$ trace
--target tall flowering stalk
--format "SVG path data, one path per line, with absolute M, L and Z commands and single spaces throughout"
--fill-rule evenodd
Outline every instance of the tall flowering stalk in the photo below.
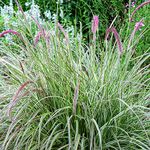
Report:
M 108 28 L 106 31 L 105 40 L 107 40 L 109 36 L 109 35 L 111 31 L 114 35 L 118 46 L 119 51 L 119 55 L 121 55 L 123 52 L 123 48 L 122 44 L 121 39 L 117 31 L 114 27 L 110 27 L 112 28 Z
M 11 34 L 9 33 L 16 35 L 22 40 L 24 39 L 22 38 L 21 34 L 14 30 L 9 29 L 9 30 L 4 31 L 1 33 L 0 34 L 0 38 L 7 34 Z
M 47 43 L 47 47 L 50 43 L 50 36 L 49 32 L 46 33 L 45 29 L 44 32 L 44 36 L 43 34 L 40 30 L 35 37 L 34 42 L 34 44 L 35 48 L 38 43 L 41 37 L 42 38 L 43 37 L 44 38 L 46 43 Z
M 35 37 L 34 41 L 34 45 L 35 47 L 38 43 L 43 34 L 42 34 L 41 30 L 40 33 L 39 31 Z
M 145 26 L 144 25 L 143 20 L 142 18 L 140 21 L 136 23 L 133 31 L 131 34 L 129 41 L 128 48 L 128 50 L 134 37 L 136 32 L 141 29 L 141 27 Z
M 74 92 L 73 105 L 73 114 L 76 114 L 76 110 L 78 97 L 79 93 L 80 81 L 78 81 L 77 86 L 75 88 Z
M 34 42 L 34 46 L 36 46 L 42 36 L 44 38 L 47 43 L 48 38 L 47 40 L 46 30 L 45 32 L 45 30 L 38 21 L 39 20 L 37 20 L 32 16 L 30 17 L 33 19 L 37 26 L 40 31 L 39 31 L 35 37 Z
M 66 40 L 67 45 L 69 42 L 69 38 L 67 33 L 64 29 L 62 25 L 58 22 L 57 25 L 58 27 L 64 35 Z
M 17 36 L 21 35 L 16 31 L 12 30 L 5 30 L 7 31 L 2 31 L 4 32 L 0 33 L 0 37 L 2 37 L 6 34 L 11 33 L 15 35 L 19 35 Z
M 26 16 L 23 10 L 21 5 L 19 4 L 18 0 L 15 0 L 15 2 L 19 10 L 22 14 L 24 18 L 26 21 L 27 22 Z
M 136 8 L 131 15 L 130 20 L 131 21 L 133 21 L 133 16 L 137 11 L 138 10 L 142 7 L 150 3 L 150 0 L 144 2 L 143 3 L 136 7 Z
M 48 50 L 50 47 L 50 37 L 51 33 L 49 32 L 47 32 L 45 39 L 46 37 L 46 43 Z
M 36 20 L 32 15 L 31 17 L 35 22 L 42 35 L 45 37 L 46 35 L 45 30 L 40 24 L 38 21 L 39 20 Z
M 97 40 L 96 39 L 96 31 L 98 30 L 99 20 L 98 16 L 93 16 L 92 24 L 92 28 L 91 28 L 93 35 L 93 41 Z
M 19 88 L 13 97 L 11 102 L 10 103 L 8 107 L 8 112 L 7 113 L 10 118 L 12 116 L 10 115 L 13 107 L 15 106 L 17 102 L 21 92 L 28 84 L 33 83 L 33 81 L 28 81 L 24 83 L 19 87 Z M 24 95 L 24 94 L 23 93 L 23 95 Z

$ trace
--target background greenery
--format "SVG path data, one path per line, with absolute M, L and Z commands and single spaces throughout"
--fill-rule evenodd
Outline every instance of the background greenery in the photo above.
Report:
M 99 17 L 100 24 L 99 25 L 99 31 L 100 37 L 104 37 L 106 29 L 108 28 L 113 19 L 117 16 L 118 16 L 116 21 L 115 22 L 115 27 L 119 30 L 121 26 L 125 24 L 126 22 L 125 18 L 129 17 L 128 16 L 127 14 L 128 8 L 125 7 L 126 4 L 129 3 L 129 0 L 85 0 L 62 0 L 63 3 L 59 3 L 58 10 L 59 12 L 61 7 L 64 13 L 64 18 L 62 19 L 59 15 L 59 19 L 62 24 L 68 26 L 73 25 L 79 27 L 80 21 L 82 24 L 82 28 L 84 37 L 89 41 L 91 29 L 91 24 L 92 16 L 94 15 L 98 15 Z M 53 14 L 57 12 L 57 5 L 56 0 L 35 0 L 34 3 L 41 7 L 40 8 L 41 14 L 44 18 L 44 13 L 46 10 L 50 10 L 52 14 Z M 148 5 L 138 12 L 138 17 L 136 18 L 140 18 L 144 16 L 146 17 L 146 23 L 150 23 L 147 21 L 150 20 L 148 17 L 150 8 Z M 19 1 L 25 11 L 26 10 L 30 8 L 25 6 L 25 2 L 31 2 L 31 0 L 21 0 Z M 5 4 L 9 4 L 9 0 L 4 0 L 0 2 L 1 7 Z M 139 0 L 136 2 L 136 6 L 144 1 L 145 0 Z M 145 39 L 144 37 L 144 41 L 150 43 L 149 36 Z M 0 24 L 2 27 L 2 22 L 0 17 Z M 143 46 L 144 44 L 145 43 L 141 44 Z M 13 2 L 14 4 L 15 6 L 15 2 Z M 148 44 L 148 46 L 146 48 L 150 46 Z M 134 9 L 133 7 L 132 10 Z
M 104 35 L 106 29 L 110 24 L 116 15 L 120 16 L 118 18 L 119 22 L 122 22 L 125 14 L 124 12 L 125 10 L 125 4 L 129 1 L 125 0 L 91 0 L 93 1 L 89 0 L 63 0 L 63 3 L 59 5 L 59 9 L 61 6 L 61 8 L 64 12 L 64 19 L 59 18 L 64 25 L 69 25 L 71 24 L 79 26 L 79 22 L 82 22 L 83 30 L 84 35 L 88 35 L 91 28 L 91 24 L 92 16 L 94 15 L 98 15 L 100 19 L 100 26 L 99 30 L 102 36 L 103 35 Z M 39 5 L 41 11 L 43 15 L 46 10 L 50 10 L 52 13 L 56 13 L 57 9 L 57 7 L 56 0 L 50 0 L 52 1 L 46 0 L 35 0 L 35 4 Z M 22 5 L 24 10 L 28 9 L 25 5 L 26 0 L 20 0 L 20 4 Z M 7 4 L 10 2 L 7 0 L 2 1 Z M 28 0 L 28 2 L 32 2 L 30 1 Z

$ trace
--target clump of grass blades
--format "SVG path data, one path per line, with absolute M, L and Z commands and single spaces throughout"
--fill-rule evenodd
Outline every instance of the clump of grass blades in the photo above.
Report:
M 54 35 L 49 31 L 48 37 L 42 36 L 35 45 L 34 39 L 30 41 L 26 38 L 26 34 L 33 39 L 34 35 L 28 25 L 20 27 L 20 32 L 24 42 L 13 42 L 10 46 L 0 42 L 0 51 L 3 56 L 0 61 L 6 69 L 1 73 L 7 75 L 7 80 L 1 75 L 0 89 L 2 94 L 0 98 L 1 100 L 0 106 L 1 110 L 0 131 L 0 144 L 3 150 L 10 149 L 38 149 L 42 150 L 55 149 L 102 149 L 106 150 L 109 149 L 149 149 L 150 145 L 150 121 L 147 115 L 149 111 L 148 105 L 149 93 L 149 79 L 146 78 L 149 73 L 148 66 L 142 68 L 142 64 L 148 59 L 150 55 L 148 52 L 137 58 L 132 59 L 132 50 L 126 50 L 127 43 L 123 42 L 124 51 L 122 55 L 118 55 L 117 47 L 109 42 L 106 47 L 99 47 L 99 45 L 86 46 L 82 44 L 82 39 L 75 38 L 64 43 L 58 29 L 57 28 Z M 44 30 L 45 36 L 48 30 L 53 30 L 48 24 Z M 134 61 L 134 65 L 130 65 Z M 17 49 L 16 53 L 13 52 Z

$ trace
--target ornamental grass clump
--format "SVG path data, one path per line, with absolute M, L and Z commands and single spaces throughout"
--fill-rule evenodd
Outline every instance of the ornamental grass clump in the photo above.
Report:
M 44 28 L 45 34 L 49 33 L 49 45 L 47 45 L 47 40 L 43 38 L 39 40 L 35 47 L 35 34 L 31 29 L 29 25 L 24 22 L 19 31 L 24 38 L 24 43 L 15 42 L 8 46 L 0 40 L 0 53 L 2 54 L 0 61 L 3 67 L 1 70 L 0 81 L 0 145 L 1 149 L 5 150 L 9 149 L 14 150 L 18 149 L 21 150 L 47 150 L 78 149 L 85 150 L 89 149 L 108 150 L 116 150 L 121 149 L 130 150 L 139 149 L 148 150 L 150 146 L 150 120 L 148 114 L 150 110 L 148 107 L 149 103 L 150 84 L 147 76 L 150 72 L 148 65 L 143 67 L 143 63 L 150 58 L 150 53 L 146 52 L 143 55 L 136 58 L 132 56 L 132 51 L 126 50 L 128 41 L 122 41 L 122 45 L 124 49 L 122 56 L 118 54 L 118 48 L 113 43 L 111 38 L 105 47 L 100 47 L 98 42 L 92 43 L 96 45 L 89 46 L 82 43 L 82 36 L 78 40 L 77 36 L 66 44 L 63 37 L 50 24 L 46 24 Z M 18 22 L 23 20 L 18 19 Z

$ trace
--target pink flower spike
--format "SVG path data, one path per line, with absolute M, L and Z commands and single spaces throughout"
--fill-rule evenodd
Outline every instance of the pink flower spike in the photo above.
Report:
M 109 28 L 106 30 L 105 39 L 106 40 L 108 40 L 109 35 L 111 31 L 111 28 Z
M 45 38 L 46 34 L 44 28 L 42 27 L 38 21 L 39 20 L 36 20 L 32 15 L 31 17 L 35 22 L 37 26 Z
M 0 33 L 0 38 L 4 36 L 6 34 L 12 33 L 12 34 L 16 35 L 21 38 L 22 41 L 23 39 L 20 34 L 21 33 L 19 33 L 16 31 L 9 29 L 11 30 L 2 31 L 4 32 Z
M 43 34 L 40 30 L 40 33 L 39 31 L 35 38 L 34 42 L 34 46 L 36 46 L 40 39 Z
M 143 20 L 142 18 L 140 21 L 136 23 L 133 31 L 132 32 L 129 40 L 128 49 L 130 48 L 131 42 L 132 42 L 137 31 L 141 29 L 141 27 L 145 26 L 144 25 Z
M 8 108 L 8 112 L 7 113 L 10 118 L 10 114 L 12 109 L 16 104 L 18 100 L 18 98 L 20 94 L 20 92 L 29 84 L 34 82 L 32 81 L 28 81 L 24 83 L 19 87 L 19 88 L 13 97 L 12 100 L 8 106 L 10 106 Z
M 99 20 L 98 16 L 93 16 L 92 25 L 92 31 L 94 35 L 98 29 L 99 21 Z
M 46 42 L 47 46 L 50 45 L 50 35 L 49 31 L 46 35 Z
M 138 21 L 135 25 L 135 30 L 137 30 L 135 31 L 140 30 L 141 27 L 145 26 L 143 22 L 141 20 L 139 23 Z
M 110 32 L 113 32 L 114 35 L 118 46 L 119 51 L 119 55 L 121 55 L 123 52 L 123 48 L 121 40 L 119 35 L 117 31 L 114 27 L 110 27 L 112 28 L 108 28 L 106 31 L 105 40 L 107 40 L 109 36 Z
M 21 34 L 16 31 L 9 29 L 11 30 L 2 31 L 4 32 L 0 33 L 0 38 L 7 34 L 11 33 L 12 34 L 17 35 L 23 42 L 23 36 L 22 38 Z
M 135 7 L 136 2 L 134 0 L 131 4 L 132 7 Z
M 58 24 L 57 24 L 62 33 L 64 34 L 66 41 L 67 45 L 69 42 L 69 40 L 68 35 L 61 24 L 58 22 Z
M 18 1 L 19 0 L 15 0 L 15 2 L 19 10 L 20 10 L 24 17 L 27 22 L 26 17 L 22 8 Z
M 79 94 L 80 81 L 78 81 L 77 86 L 75 88 L 74 92 L 73 105 L 73 114 L 76 114 L 77 103 Z

